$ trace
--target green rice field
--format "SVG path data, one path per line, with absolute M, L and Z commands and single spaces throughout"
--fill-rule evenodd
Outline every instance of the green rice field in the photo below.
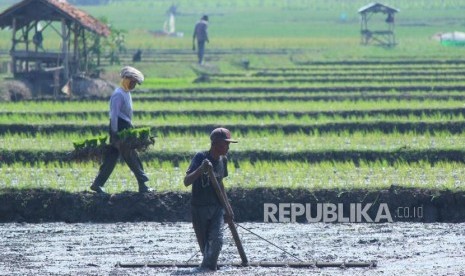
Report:
M 266 0 L 242 1 L 211 0 L 205 1 L 177 1 L 182 12 L 177 21 L 178 30 L 184 32 L 183 38 L 155 38 L 149 33 L 162 26 L 166 9 L 171 1 L 133 1 L 114 1 L 107 7 L 92 6 L 80 7 L 97 17 L 104 15 L 119 28 L 127 29 L 127 53 L 122 54 L 122 65 L 105 66 L 105 76 L 117 75 L 119 68 L 124 64 L 134 65 L 146 74 L 145 83 L 132 93 L 134 108 L 133 124 L 137 127 L 149 127 L 157 142 L 140 155 L 150 179 L 148 185 L 159 191 L 188 191 L 181 183 L 190 160 L 195 153 L 209 148 L 209 134 L 215 127 L 226 126 L 240 142 L 230 146 L 229 176 L 225 181 L 227 188 L 301 188 L 311 190 L 334 189 L 342 191 L 358 189 L 377 190 L 395 186 L 440 190 L 465 190 L 465 61 L 462 48 L 446 48 L 430 38 L 436 32 L 463 27 L 463 4 L 457 6 L 457 1 L 387 1 L 400 9 L 396 28 L 399 44 L 392 48 L 360 45 L 357 9 L 366 4 L 362 1 L 288 1 Z M 29 101 L 0 102 L 0 190 L 40 188 L 80 192 L 88 189 L 99 168 L 98 161 L 78 162 L 69 158 L 74 142 L 98 135 L 105 135 L 108 127 L 108 96 L 102 95 L 91 98 L 41 97 Z M 207 47 L 205 68 L 195 65 L 195 56 L 190 49 L 192 25 L 203 12 L 211 15 L 211 42 Z M 136 179 L 122 162 L 117 167 L 105 187 L 110 192 L 137 191 Z M 141 63 L 131 64 L 131 53 L 140 48 L 146 53 Z M 0 49 L 8 51 L 9 34 L 5 30 L 0 33 Z M 242 66 L 244 60 L 251 62 L 249 67 Z M 54 48 L 53 40 L 44 45 Z M 190 13 L 181 9 L 190 5 Z M 347 19 L 340 19 L 345 12 Z
M 194 152 L 209 149 L 208 133 L 216 126 L 227 126 L 240 142 L 230 146 L 230 175 L 227 186 L 231 188 L 278 187 L 305 188 L 310 190 L 327 189 L 349 190 L 356 189 L 373 190 L 387 188 L 392 185 L 443 190 L 462 190 L 464 178 L 464 103 L 459 90 L 445 88 L 439 92 L 419 89 L 387 92 L 374 91 L 328 93 L 304 89 L 313 88 L 312 77 L 302 74 L 309 84 L 296 87 L 285 85 L 274 86 L 258 80 L 256 87 L 238 86 L 218 80 L 205 84 L 194 84 L 190 87 L 168 86 L 164 88 L 143 86 L 143 90 L 133 92 L 135 109 L 134 122 L 137 126 L 148 126 L 156 137 L 156 144 L 141 155 L 153 187 L 160 191 L 183 190 L 182 179 Z M 96 135 L 105 135 L 108 123 L 108 98 L 88 100 L 47 100 L 3 103 L 0 109 L 0 123 L 3 129 L 0 139 L 5 163 L 1 167 L 3 178 L 0 184 L 4 188 L 52 188 L 76 192 L 87 189 L 98 169 L 97 162 L 75 162 L 66 158 L 73 149 L 72 142 Z M 106 186 L 113 192 L 135 189 L 134 180 L 129 170 L 121 163 Z M 416 77 L 420 73 L 434 77 L 440 76 L 442 69 L 410 69 L 407 65 L 401 75 L 414 87 L 424 82 Z M 332 77 L 325 68 L 320 72 L 311 65 L 298 65 L 298 72 L 305 72 L 305 67 L 312 67 L 311 74 Z M 364 63 L 357 65 L 331 64 L 342 72 L 350 66 L 356 72 L 362 71 Z M 341 80 L 341 88 L 350 86 L 352 73 L 347 73 L 347 84 Z M 267 72 L 277 75 L 290 71 L 270 68 Z M 246 88 L 237 94 L 223 91 L 222 86 L 226 89 Z M 380 75 L 378 70 L 367 71 L 363 78 L 370 79 L 370 74 Z M 333 84 L 329 81 L 318 84 L 323 90 Z M 242 74 L 244 79 L 253 78 L 249 71 Z M 241 75 L 236 73 L 234 77 L 241 84 Z M 390 82 L 378 82 L 380 86 L 389 86 Z M 440 65 L 446 72 L 453 69 Z M 357 85 L 366 85 L 368 82 L 359 81 Z M 277 92 L 269 93 L 268 88 L 273 88 Z M 409 76 L 408 69 L 417 72 Z M 457 82 L 463 81 L 458 73 Z M 279 92 L 280 87 L 288 93 Z M 432 82 L 436 86 L 442 86 L 437 82 Z

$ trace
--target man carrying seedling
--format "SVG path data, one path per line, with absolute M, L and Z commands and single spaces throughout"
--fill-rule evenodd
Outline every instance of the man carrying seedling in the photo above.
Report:
M 120 154 L 131 170 L 134 174 L 138 182 L 139 187 L 139 192 L 144 193 L 154 191 L 147 187 L 145 183 L 149 180 L 143 169 L 143 166 L 136 151 L 121 141 L 116 133 L 126 129 L 132 128 L 132 117 L 133 111 L 132 104 L 131 91 L 135 88 L 136 84 L 141 84 L 144 80 L 143 74 L 135 68 L 128 66 L 122 68 L 120 75 L 122 79 L 119 87 L 115 89 L 110 99 L 110 126 L 109 130 L 110 136 L 110 147 L 104 152 L 103 162 L 100 167 L 99 171 L 90 189 L 98 193 L 105 193 L 102 187 L 105 183 L 114 169 Z
M 234 216 L 224 189 L 223 178 L 228 176 L 227 163 L 226 155 L 229 149 L 229 143 L 237 143 L 236 140 L 231 139 L 231 135 L 229 130 L 225 128 L 216 128 L 211 132 L 210 137 L 211 143 L 210 150 L 206 152 L 198 152 L 193 158 L 184 178 L 184 184 L 186 187 L 192 184 L 192 195 L 191 206 L 193 227 L 203 256 L 203 260 L 200 267 L 206 269 L 215 271 L 217 268 L 217 262 L 223 243 L 223 231 L 224 219 L 228 222 L 232 222 Z M 215 177 L 217 181 L 211 181 L 210 176 Z M 212 186 L 218 184 L 219 190 Z
M 193 49 L 195 52 L 195 41 L 197 38 L 197 48 L 198 62 L 201 66 L 203 64 L 203 60 L 205 47 L 205 43 L 210 41 L 209 40 L 207 31 L 208 25 L 208 20 L 209 20 L 207 15 L 203 15 L 199 22 L 196 23 L 193 35 Z

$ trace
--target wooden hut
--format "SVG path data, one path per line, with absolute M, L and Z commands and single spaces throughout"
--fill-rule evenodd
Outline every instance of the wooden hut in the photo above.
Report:
M 373 42 L 383 46 L 391 47 L 396 45 L 394 30 L 395 20 L 395 13 L 399 12 L 399 10 L 379 3 L 371 3 L 359 9 L 358 12 L 361 16 L 361 44 L 366 45 Z M 387 27 L 383 30 L 370 30 L 368 26 L 368 22 L 374 14 L 378 14 L 380 13 L 385 15 L 384 24 L 381 24 Z
M 82 11 L 62 0 L 25 0 L 10 7 L 0 14 L 0 28 L 4 29 L 8 27 L 12 30 L 12 46 L 10 51 L 11 59 L 11 69 L 15 78 L 25 79 L 31 82 L 34 87 L 49 86 L 63 86 L 75 74 L 79 74 L 88 68 L 88 44 L 94 41 L 86 41 L 86 32 L 91 32 L 101 36 L 107 36 L 111 33 L 109 27 Z M 49 33 L 58 33 L 60 45 L 51 50 L 45 49 L 43 45 L 44 33 L 48 29 Z

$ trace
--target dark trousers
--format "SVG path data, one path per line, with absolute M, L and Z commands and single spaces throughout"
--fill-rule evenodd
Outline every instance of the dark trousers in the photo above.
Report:
M 202 64 L 204 55 L 205 47 L 205 41 L 197 41 L 197 44 L 198 48 L 197 46 L 198 52 L 197 51 L 198 58 L 198 63 L 201 64 Z
M 217 205 L 199 206 L 192 205 L 192 218 L 193 226 L 203 257 L 201 267 L 208 268 L 212 270 L 216 270 L 217 262 L 223 243 L 224 210 L 221 206 Z
M 110 145 L 106 150 L 103 158 L 103 162 L 100 167 L 98 174 L 94 181 L 93 185 L 96 185 L 102 187 L 105 183 L 111 174 L 115 167 L 119 157 L 121 155 L 123 159 L 134 174 L 139 184 L 145 183 L 148 179 L 143 169 L 143 166 L 136 151 L 135 150 L 125 146 L 123 143 L 120 149 Z M 119 131 L 133 127 L 130 123 L 120 118 L 118 120 L 118 131 Z M 112 142 L 112 137 L 109 141 Z

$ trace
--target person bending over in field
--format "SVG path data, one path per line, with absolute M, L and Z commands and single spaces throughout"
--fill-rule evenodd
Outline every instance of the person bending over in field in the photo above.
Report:
M 122 79 L 119 87 L 115 89 L 110 99 L 110 124 L 109 128 L 110 140 L 110 146 L 105 152 L 98 174 L 92 184 L 90 189 L 98 193 L 105 193 L 102 188 L 114 169 L 120 155 L 124 160 L 134 174 L 138 182 L 138 188 L 141 193 L 150 192 L 154 191 L 144 183 L 149 180 L 144 171 L 143 166 L 136 151 L 120 141 L 117 134 L 120 131 L 133 127 L 132 122 L 133 109 L 132 104 L 131 92 L 136 86 L 136 84 L 141 84 L 144 80 L 143 74 L 135 68 L 128 66 L 121 69 L 120 75 Z
M 237 143 L 237 141 L 231 139 L 231 135 L 228 129 L 222 128 L 215 128 L 210 135 L 211 145 L 209 151 L 196 153 L 191 162 L 184 179 L 184 184 L 186 187 L 192 184 L 192 195 L 191 204 L 192 220 L 193 226 L 203 259 L 200 268 L 215 271 L 217 268 L 217 262 L 223 243 L 223 229 L 224 219 L 232 222 L 234 214 L 232 212 L 228 213 L 225 209 L 212 186 L 213 184 L 209 178 L 208 170 L 212 169 L 220 187 L 221 192 L 225 200 L 228 199 L 224 191 L 223 178 L 228 176 L 227 163 L 227 159 L 226 155 L 229 149 L 229 143 Z

